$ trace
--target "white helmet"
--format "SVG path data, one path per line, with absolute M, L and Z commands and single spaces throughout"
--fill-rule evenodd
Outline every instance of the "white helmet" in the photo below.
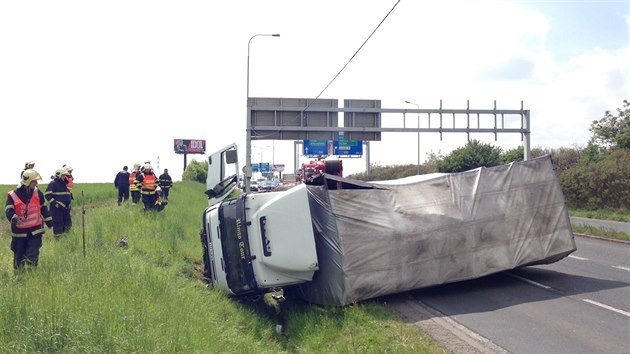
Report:
M 42 180 L 40 174 L 36 171 L 32 169 L 28 169 L 23 172 L 22 177 L 21 184 L 27 186 L 33 181 L 40 180 Z

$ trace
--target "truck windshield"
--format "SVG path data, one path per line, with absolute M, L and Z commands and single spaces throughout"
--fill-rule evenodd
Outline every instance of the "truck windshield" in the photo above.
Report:
M 233 293 L 237 295 L 245 294 L 256 291 L 257 287 L 254 277 L 253 272 L 247 227 L 245 217 L 245 198 L 239 198 L 222 204 L 219 212 L 219 216 L 221 235 L 221 239 L 223 247 L 223 255 L 228 286 Z

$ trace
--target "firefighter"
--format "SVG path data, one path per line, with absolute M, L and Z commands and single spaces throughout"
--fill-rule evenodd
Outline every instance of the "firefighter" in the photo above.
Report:
M 54 179 L 49 183 L 45 193 L 45 199 L 49 202 L 50 210 L 53 222 L 53 230 L 55 238 L 58 239 L 61 234 L 69 231 L 72 225 L 70 207 L 72 196 L 68 188 L 67 173 L 66 169 L 64 168 L 56 170 Z
M 21 180 L 24 172 L 25 171 L 29 169 L 33 169 L 35 164 L 35 162 L 33 161 L 27 161 L 26 163 L 25 161 L 25 166 L 24 168 L 21 172 L 20 176 L 20 180 Z M 16 188 L 22 187 L 21 186 L 21 182 L 17 184 Z
M 69 166 L 65 165 L 63 165 L 62 168 L 65 169 L 66 173 L 66 177 L 68 190 L 72 193 L 73 189 L 73 177 L 72 172 L 73 174 L 73 168 Z
M 27 161 L 25 164 L 25 166 L 21 173 L 20 177 L 21 179 L 24 172 L 25 171 L 29 169 L 33 169 L 35 165 L 35 162 L 31 161 Z
M 118 206 L 121 206 L 122 201 L 126 201 L 129 199 L 130 181 L 129 183 L 130 178 L 130 174 L 128 171 L 128 166 L 124 166 L 122 171 L 118 172 L 115 178 L 114 185 L 116 189 L 117 187 L 118 193 Z
M 169 191 L 173 184 L 172 179 L 168 172 L 168 169 L 164 169 L 164 173 L 158 177 L 158 185 L 161 187 L 165 201 L 168 201 L 169 193 Z
M 21 185 L 20 187 L 8 192 L 5 210 L 5 215 L 11 223 L 11 233 L 12 237 L 11 248 L 14 254 L 13 265 L 16 270 L 22 268 L 26 265 L 37 266 L 39 258 L 40 249 L 42 245 L 42 237 L 45 233 L 44 224 L 50 228 L 53 224 L 49 211 L 45 203 L 45 199 L 42 193 L 37 187 L 38 181 L 42 179 L 39 173 L 32 169 L 28 169 L 22 172 Z
M 142 172 L 138 171 L 140 170 L 140 166 L 139 162 L 134 164 L 134 168 L 132 171 L 129 176 L 129 182 L 132 201 L 132 205 L 133 205 L 137 204 L 140 200 L 141 195 L 140 190 L 138 186 L 135 182 L 136 181 L 136 177 Z
M 136 176 L 135 183 L 138 187 L 142 196 L 142 201 L 144 205 L 144 210 L 148 210 L 152 209 L 156 202 L 157 198 L 156 190 L 157 184 L 157 176 L 153 173 L 153 169 L 151 165 L 147 164 L 144 167 L 143 172 Z
M 169 202 L 165 200 L 162 200 L 163 194 L 164 196 L 163 191 L 160 187 L 161 186 L 157 186 L 156 189 L 156 195 L 157 195 L 155 204 L 153 205 L 153 209 L 157 210 L 158 212 L 163 210 Z

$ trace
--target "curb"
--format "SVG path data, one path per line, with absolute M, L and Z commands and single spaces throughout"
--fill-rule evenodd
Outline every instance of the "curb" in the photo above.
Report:
M 599 236 L 586 234 L 578 233 L 573 233 L 573 235 L 580 237 L 595 239 L 625 244 L 629 244 L 630 246 L 630 241 L 616 239 L 603 237 Z

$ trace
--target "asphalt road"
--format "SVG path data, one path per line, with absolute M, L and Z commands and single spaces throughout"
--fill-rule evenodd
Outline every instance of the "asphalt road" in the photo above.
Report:
M 408 321 L 423 324 L 425 330 L 432 327 L 427 321 L 449 328 L 473 346 L 448 347 L 458 353 L 488 353 L 499 352 L 522 353 L 630 353 L 630 244 L 576 237 L 577 251 L 568 257 L 552 265 L 528 267 L 513 271 L 504 272 L 479 279 L 423 289 L 392 297 L 389 301 L 407 309 L 405 317 Z M 414 307 L 418 309 L 415 313 L 409 309 Z

